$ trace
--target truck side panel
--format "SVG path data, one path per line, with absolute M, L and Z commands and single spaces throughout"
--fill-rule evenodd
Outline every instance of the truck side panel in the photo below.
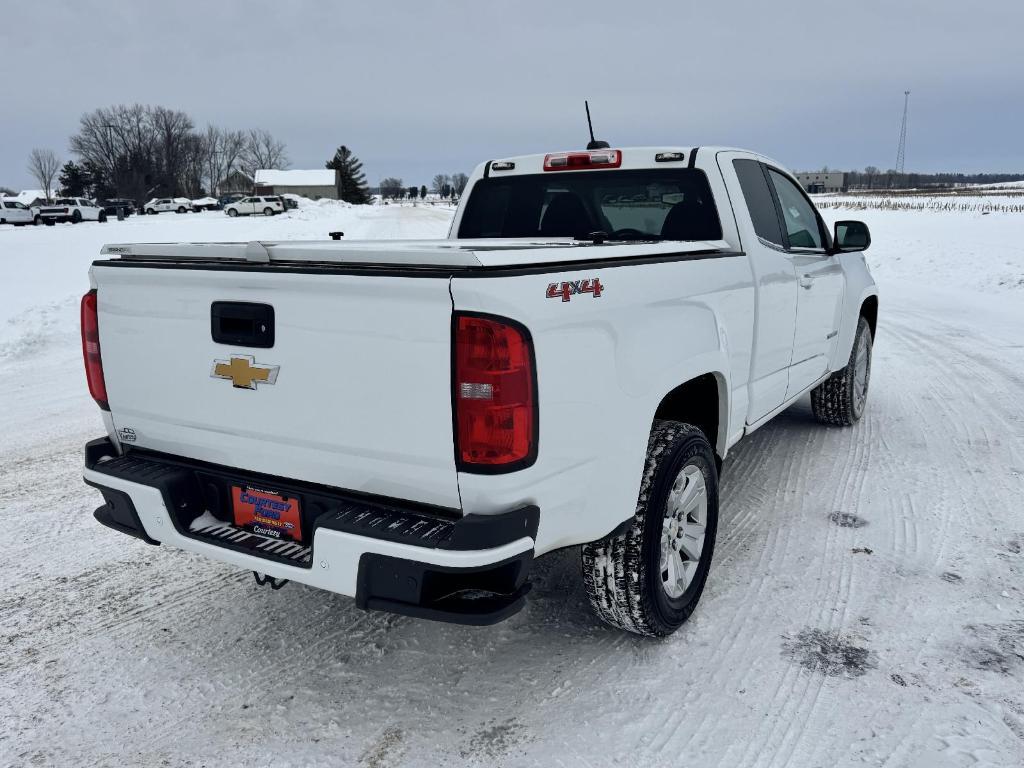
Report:
M 540 423 L 538 459 L 532 467 L 505 475 L 458 474 L 465 513 L 497 513 L 522 504 L 536 504 L 542 510 L 537 553 L 602 537 L 631 515 L 635 508 L 652 420 L 661 399 L 678 385 L 708 372 L 724 380 L 726 393 L 745 392 L 753 334 L 754 292 L 749 261 L 742 254 L 656 263 L 564 272 L 489 278 L 453 278 L 452 293 L 456 309 L 508 316 L 526 325 L 533 335 L 537 362 Z M 601 296 L 583 292 L 568 299 L 547 297 L 549 285 L 588 279 L 601 281 Z M 723 424 L 717 451 L 724 455 L 729 427 Z

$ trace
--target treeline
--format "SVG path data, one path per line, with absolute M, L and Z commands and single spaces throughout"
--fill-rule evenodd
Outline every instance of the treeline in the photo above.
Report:
M 101 108 L 82 116 L 78 132 L 70 138 L 70 149 L 78 160 L 65 163 L 60 169 L 58 182 L 63 193 L 70 196 L 87 195 L 99 198 L 127 197 L 138 201 L 157 196 L 185 196 L 193 198 L 212 193 L 220 183 L 238 171 L 250 178 L 258 168 L 288 168 L 285 144 L 263 129 L 229 130 L 212 125 L 200 130 L 186 112 L 159 106 L 135 104 Z M 55 174 L 47 174 L 46 159 L 56 157 L 50 150 L 34 150 L 29 169 L 48 193 Z
M 426 185 L 416 186 L 406 186 L 401 178 L 387 177 L 381 181 L 379 191 L 383 199 L 399 200 L 408 199 L 425 199 L 428 193 Z M 433 177 L 431 191 L 442 199 L 457 200 L 462 194 L 468 182 L 468 176 L 463 173 L 456 173 L 451 175 L 439 174 Z
M 944 188 L 972 184 L 992 184 L 1023 180 L 1024 174 L 962 173 L 899 173 L 893 169 L 883 171 L 876 167 L 868 166 L 862 171 L 854 170 L 844 172 L 844 185 L 848 190 Z M 827 167 L 819 172 L 830 172 Z

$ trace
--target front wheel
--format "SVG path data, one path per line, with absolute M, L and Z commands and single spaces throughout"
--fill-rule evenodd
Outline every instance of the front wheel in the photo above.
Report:
M 811 392 L 812 411 L 820 423 L 839 426 L 853 426 L 861 417 L 865 409 L 871 370 L 873 338 L 871 329 L 866 317 L 860 316 L 849 361 L 846 367 L 834 373 Z
M 238 211 L 236 209 L 230 208 L 227 211 L 227 215 L 230 217 L 235 217 L 238 215 Z
M 156 215 L 157 211 L 154 209 L 146 209 L 145 213 L 148 215 Z
M 718 523 L 718 478 L 713 449 L 701 429 L 678 421 L 655 421 L 649 440 L 646 463 L 635 513 L 626 531 L 583 546 L 582 565 L 584 582 L 592 608 L 604 622 L 624 630 L 647 636 L 666 636 L 677 630 L 693 612 L 702 594 L 711 564 Z

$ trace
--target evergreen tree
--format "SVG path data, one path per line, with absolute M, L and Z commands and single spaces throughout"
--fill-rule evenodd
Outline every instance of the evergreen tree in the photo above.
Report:
M 427 194 L 427 189 L 425 185 L 422 185 L 419 190 L 419 197 L 421 200 L 425 199 L 425 198 Z
M 339 171 L 338 190 L 339 198 L 347 202 L 355 204 L 367 204 L 371 201 L 361 163 L 346 146 L 342 145 L 336 151 L 333 158 L 326 163 L 326 168 Z
M 69 160 L 61 169 L 58 180 L 62 194 L 71 197 L 82 197 L 87 196 L 92 185 L 92 179 L 87 169 Z

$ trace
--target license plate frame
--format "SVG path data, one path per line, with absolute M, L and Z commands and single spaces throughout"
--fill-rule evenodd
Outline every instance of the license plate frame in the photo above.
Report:
M 235 526 L 261 536 L 299 543 L 302 543 L 302 504 L 300 498 L 282 492 L 245 483 L 231 483 L 231 510 Z

